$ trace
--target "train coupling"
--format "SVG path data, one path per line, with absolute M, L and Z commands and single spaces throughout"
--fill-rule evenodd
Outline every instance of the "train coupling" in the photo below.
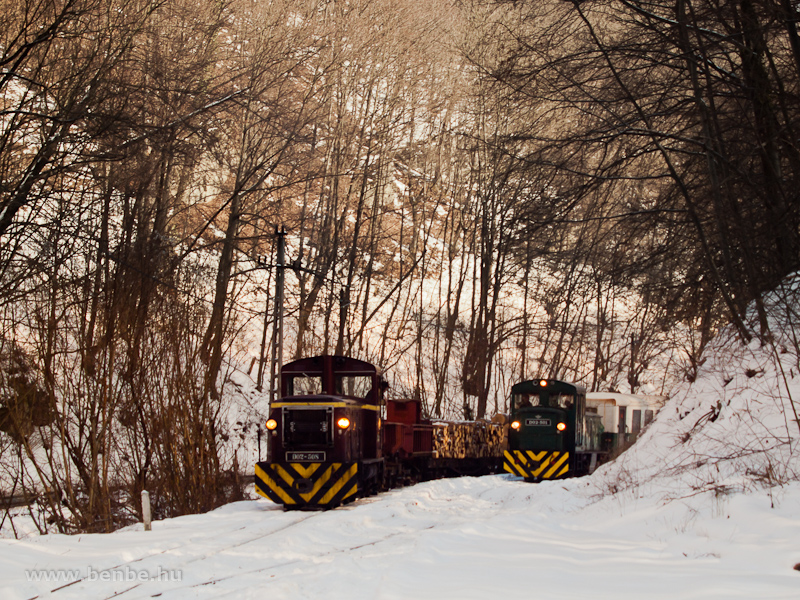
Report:
M 310 492 L 313 489 L 314 483 L 312 479 L 304 478 L 299 478 L 294 480 L 292 486 L 297 492 L 302 494 Z

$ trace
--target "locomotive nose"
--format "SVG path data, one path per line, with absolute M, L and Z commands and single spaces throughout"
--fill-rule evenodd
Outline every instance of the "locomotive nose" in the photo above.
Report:
M 313 483 L 311 479 L 299 478 L 301 479 L 297 479 L 293 482 L 293 486 L 296 491 L 300 493 L 307 493 L 311 491 L 313 487 Z

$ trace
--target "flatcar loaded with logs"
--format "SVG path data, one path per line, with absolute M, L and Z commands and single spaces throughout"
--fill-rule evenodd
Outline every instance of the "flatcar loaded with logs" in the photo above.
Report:
M 504 445 L 503 426 L 483 421 L 461 422 L 432 421 L 423 419 L 419 400 L 385 400 L 386 381 L 374 366 L 366 362 L 348 357 L 324 355 L 292 361 L 281 368 L 279 399 L 271 405 L 268 422 L 268 460 L 255 464 L 256 492 L 288 509 L 326 509 L 397 486 L 440 477 L 459 475 L 479 475 L 497 472 L 501 469 Z

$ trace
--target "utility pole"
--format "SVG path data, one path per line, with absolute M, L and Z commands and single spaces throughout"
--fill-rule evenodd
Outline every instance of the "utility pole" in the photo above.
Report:
M 267 298 L 265 302 L 264 311 L 264 321 L 259 357 L 259 366 L 257 376 L 257 391 L 261 392 L 263 387 L 263 381 L 266 358 L 266 345 L 267 331 L 269 323 L 269 309 L 270 299 L 267 293 Z M 260 268 L 268 268 L 269 266 L 266 260 L 262 257 L 257 257 L 256 262 Z M 269 287 L 269 278 L 268 280 L 267 287 Z
M 638 352 L 636 335 L 634 333 L 631 337 L 630 363 L 628 379 L 630 387 L 630 393 L 634 395 L 639 384 L 638 380 L 638 376 L 636 372 L 637 350 Z
M 275 233 L 277 240 L 277 258 L 276 265 L 274 317 L 275 321 L 273 329 L 272 346 L 272 352 L 270 398 L 271 403 L 275 401 L 278 395 L 280 382 L 278 375 L 278 369 L 283 363 L 283 320 L 284 286 L 285 241 L 286 231 L 285 226 L 275 227 Z

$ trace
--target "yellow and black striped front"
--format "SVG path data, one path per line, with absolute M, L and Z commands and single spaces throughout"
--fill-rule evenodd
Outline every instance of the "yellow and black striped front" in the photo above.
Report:
M 353 498 L 358 491 L 358 462 L 332 463 L 289 463 L 285 464 L 258 462 L 255 468 L 255 485 L 257 493 L 288 508 L 332 508 Z
M 506 450 L 504 454 L 504 470 L 514 475 L 520 476 L 526 479 L 555 479 L 565 477 L 569 474 L 569 452 L 552 451 Z

